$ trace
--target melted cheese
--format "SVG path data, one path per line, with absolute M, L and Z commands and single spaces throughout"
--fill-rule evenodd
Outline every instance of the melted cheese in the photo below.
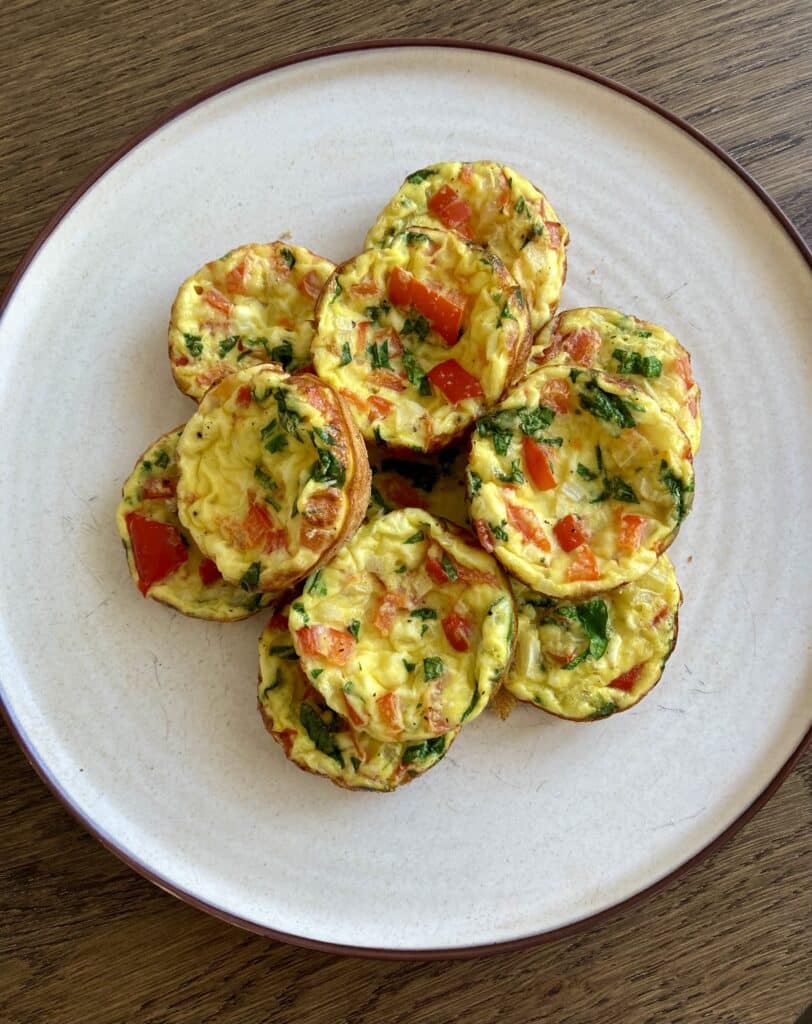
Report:
M 509 585 L 494 559 L 475 545 L 471 536 L 419 509 L 405 509 L 390 513 L 363 527 L 336 557 L 307 580 L 301 599 L 292 604 L 289 624 L 305 671 L 333 710 L 351 719 L 357 727 L 383 741 L 420 741 L 447 733 L 480 714 L 499 685 L 511 659 L 514 635 L 514 607 Z M 453 646 L 447 628 L 464 623 L 465 650 Z M 430 560 L 450 567 L 440 583 L 430 572 Z M 344 654 L 339 660 L 328 654 L 334 638 Z M 314 639 L 320 653 L 307 653 Z
M 179 445 L 180 476 L 177 493 L 180 519 L 203 552 L 215 561 L 225 579 L 263 590 L 280 590 L 306 575 L 339 536 L 350 509 L 349 493 L 356 469 L 336 395 L 310 375 L 289 376 L 271 363 L 233 373 L 209 392 L 184 429 Z
M 657 402 L 663 410 L 671 415 L 685 433 L 695 454 L 699 448 L 701 431 L 700 390 L 691 373 L 690 356 L 676 338 L 661 326 L 607 308 L 581 308 L 563 311 L 537 336 L 528 365 L 529 373 L 543 365 L 574 365 L 587 366 L 619 376 L 628 376 L 633 383 Z
M 288 606 L 281 615 L 272 616 L 259 641 L 260 675 L 258 689 L 258 702 L 266 726 L 293 763 L 309 772 L 326 776 L 338 785 L 348 788 L 390 791 L 424 773 L 441 759 L 456 737 L 458 730 L 418 743 L 382 742 L 352 728 L 348 721 L 331 710 L 307 679 L 292 645 L 292 638 L 287 625 Z
M 169 330 L 169 354 L 176 383 L 183 392 L 200 401 L 208 388 L 236 369 L 274 360 L 290 372 L 309 364 L 314 325 L 314 307 L 320 291 L 334 269 L 334 264 L 302 247 L 278 242 L 242 246 L 203 266 L 181 285 L 172 309 Z
M 444 227 L 443 221 L 429 210 L 428 202 L 444 185 L 451 188 L 471 207 L 471 215 L 466 227 L 472 239 L 490 248 L 504 263 L 523 290 L 530 308 L 532 331 L 536 332 L 548 321 L 557 307 L 566 274 L 566 246 L 570 240 L 568 232 L 543 194 L 525 178 L 512 169 L 491 161 L 479 161 L 471 163 L 446 162 L 410 174 L 379 216 L 366 237 L 366 247 L 389 245 L 394 236 L 413 225 Z
M 227 582 L 221 578 L 205 584 L 201 576 L 201 565 L 204 561 L 203 555 L 179 520 L 175 492 L 179 475 L 177 459 L 177 447 L 182 431 L 177 429 L 161 437 L 142 455 L 123 487 L 122 498 L 117 511 L 117 527 L 125 549 L 132 578 L 137 584 L 138 576 L 126 516 L 133 512 L 174 527 L 179 531 L 187 547 L 188 557 L 176 570 L 149 589 L 148 596 L 168 605 L 189 616 L 218 621 L 233 621 L 248 617 L 274 599 L 273 595 L 248 591 Z
M 625 381 L 595 372 L 557 366 L 539 370 L 527 377 L 491 415 L 478 423 L 469 460 L 470 511 L 479 537 L 512 573 L 535 590 L 554 597 L 571 597 L 610 589 L 644 575 L 672 540 L 692 503 L 694 480 L 689 444 L 676 423 L 648 396 Z M 574 516 L 588 537 L 586 542 L 566 552 L 553 529 L 565 516 Z M 542 447 L 554 477 L 554 486 L 540 489 L 528 464 L 528 450 L 534 443 Z M 622 516 L 644 516 L 642 542 L 633 550 L 627 542 L 631 521 Z M 593 558 L 598 578 L 583 568 Z
M 553 714 L 575 720 L 597 719 L 630 707 L 648 693 L 659 680 L 677 637 L 677 615 L 681 597 L 673 566 L 666 555 L 661 557 L 650 571 L 636 581 L 579 605 L 545 598 L 518 583 L 513 586 L 518 608 L 518 637 L 515 661 L 504 684 L 512 695 Z M 593 628 L 591 637 L 581 618 Z
M 422 229 L 397 235 L 387 248 L 368 250 L 339 267 L 319 303 L 317 333 L 312 349 L 316 373 L 346 395 L 356 422 L 367 440 L 419 451 L 431 451 L 449 444 L 484 410 L 498 401 L 528 353 L 529 318 L 521 291 L 499 260 L 451 231 Z M 396 308 L 388 299 L 388 282 L 395 268 L 405 270 L 420 281 L 466 302 L 461 337 L 451 347 L 413 310 Z M 482 387 L 483 397 L 468 397 L 454 405 L 424 375 L 449 358 L 455 360 Z

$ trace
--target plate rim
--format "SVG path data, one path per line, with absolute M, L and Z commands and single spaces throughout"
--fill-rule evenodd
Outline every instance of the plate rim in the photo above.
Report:
M 457 960 L 522 950 L 588 931 L 668 886 L 723 847 L 776 793 L 812 741 L 812 725 L 784 763 L 752 802 L 717 837 L 659 879 L 621 901 L 564 926 L 513 939 L 458 947 L 415 949 L 357 946 L 320 940 L 284 932 L 237 915 L 206 900 L 165 877 L 140 860 L 90 818 L 71 800 L 16 720 L 0 689 L 0 709 L 8 730 L 43 783 L 74 820 L 126 866 L 172 896 L 227 923 L 280 942 L 332 954 L 384 960 Z M 501 55 L 548 66 L 579 76 L 622 95 L 662 117 L 705 147 L 745 183 L 783 228 L 812 271 L 812 250 L 772 196 L 727 152 L 683 118 L 643 94 L 611 78 L 568 61 L 509 46 L 441 37 L 399 38 L 357 41 L 298 52 L 226 79 L 199 92 L 160 115 L 91 170 L 70 193 L 29 245 L 0 295 L 0 320 L 33 259 L 73 207 L 102 176 L 138 145 L 189 110 L 238 85 L 286 67 L 336 55 L 377 49 L 446 48 Z

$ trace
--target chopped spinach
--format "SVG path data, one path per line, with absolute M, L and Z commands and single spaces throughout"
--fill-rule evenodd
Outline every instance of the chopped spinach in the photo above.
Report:
M 677 523 L 681 522 L 687 514 L 690 504 L 685 498 L 694 492 L 694 483 L 693 479 L 687 485 L 671 470 L 666 461 L 662 460 L 660 464 L 660 479 L 674 499 Z
M 428 607 L 421 607 L 411 611 L 409 617 L 412 618 L 422 620 L 435 620 L 438 618 L 438 614 L 436 610 Z
M 598 473 L 591 470 L 580 462 L 577 465 L 576 470 L 577 474 L 587 481 L 592 481 L 598 478 Z
M 469 469 L 467 471 L 468 487 L 470 496 L 474 496 L 479 493 L 482 482 L 481 477 L 475 472 Z
M 441 565 L 444 572 L 450 582 L 454 582 L 458 579 L 459 573 L 454 563 L 449 556 L 444 550 L 441 559 Z
M 505 528 L 506 524 L 506 520 L 502 520 L 500 524 L 488 523 L 488 527 L 495 538 L 506 543 L 508 540 L 508 535 Z
M 416 663 L 407 661 L 406 659 L 402 659 L 403 665 L 406 670 L 408 674 L 414 671 L 416 667 Z
M 402 356 L 404 367 L 409 381 L 417 390 L 419 394 L 426 396 L 431 394 L 431 385 L 426 373 L 412 353 L 404 348 Z
M 259 562 L 253 562 L 240 579 L 240 585 L 243 590 L 252 590 L 256 588 L 259 581 L 261 566 Z
M 296 661 L 298 657 L 293 646 L 291 645 L 275 645 L 270 647 L 269 648 L 269 654 L 278 657 L 283 660 Z
M 300 707 L 300 722 L 307 734 L 318 750 L 334 760 L 343 767 L 343 758 L 332 730 L 322 719 L 315 708 L 310 703 L 302 703 Z
M 442 675 L 445 670 L 444 664 L 441 658 L 436 656 L 423 659 L 423 666 L 425 681 L 429 682 Z
M 236 346 L 240 339 L 239 335 L 232 335 L 220 340 L 218 347 L 218 355 L 222 358 L 224 357 Z
M 407 176 L 406 181 L 411 184 L 419 184 L 423 182 L 428 178 L 437 174 L 438 173 L 436 169 L 429 167 L 414 172 Z
M 309 580 L 306 588 L 306 592 L 311 594 L 314 593 L 320 596 L 326 596 L 328 592 L 326 584 L 322 577 L 322 570 L 318 569 Z
M 371 488 L 371 499 L 385 512 L 392 511 L 392 507 L 388 504 L 381 494 L 377 487 L 373 486 Z
M 342 346 L 340 365 L 343 366 L 347 365 L 352 362 L 352 356 L 348 342 L 344 342 Z
M 526 481 L 520 465 L 520 460 L 514 459 L 511 463 L 511 471 L 507 474 L 497 470 L 496 475 L 497 479 L 503 482 L 508 483 L 522 484 Z
M 160 449 L 155 455 L 153 460 L 155 465 L 162 469 L 166 469 L 169 464 L 170 458 L 166 450 Z
M 183 332 L 183 336 L 188 352 L 194 357 L 198 357 L 202 354 L 203 348 L 202 338 L 201 336 Z
M 622 428 L 634 427 L 636 422 L 631 413 L 628 403 L 619 397 L 602 389 L 595 380 L 589 380 L 579 395 L 582 407 L 593 415 L 608 422 L 615 422 Z
M 444 752 L 446 741 L 446 737 L 442 735 L 424 741 L 418 744 L 406 747 L 401 758 L 404 765 L 418 761 L 424 761 L 433 756 L 438 756 Z
M 530 242 L 543 235 L 544 229 L 543 225 L 538 221 L 534 221 L 523 237 L 520 249 L 524 249 Z
M 422 530 L 415 533 L 408 538 L 403 542 L 406 544 L 412 544 L 417 543 L 424 540 L 425 536 Z
M 613 352 L 613 357 L 618 364 L 618 372 L 627 375 L 639 375 L 649 378 L 655 378 L 660 376 L 662 372 L 662 363 L 660 359 L 652 355 L 644 356 L 634 351 L 617 348 Z
M 405 234 L 405 240 L 407 245 L 410 245 L 425 241 L 425 242 L 429 242 L 429 236 L 422 232 L 408 231 Z
M 604 701 L 597 707 L 589 717 L 592 719 L 599 719 L 607 717 L 613 714 L 617 709 L 617 705 L 612 701 Z
M 406 318 L 400 332 L 402 337 L 414 335 L 420 341 L 424 341 L 429 333 L 430 325 L 428 319 L 421 315 L 417 315 L 411 318 Z
M 391 307 L 390 303 L 383 299 L 379 305 L 368 307 L 365 310 L 365 314 L 372 322 L 377 324 L 381 322 L 381 317 L 390 311 Z
M 500 328 L 505 319 L 516 320 L 516 318 L 510 310 L 509 303 L 508 301 L 504 301 L 500 312 L 499 313 L 495 324 L 496 328 Z
M 347 627 L 347 631 L 356 641 L 358 640 L 361 623 L 359 619 L 354 619 Z
M 280 251 L 280 255 L 283 261 L 285 262 L 289 269 L 293 269 L 296 263 L 296 260 L 292 252 L 287 248 L 282 248 Z
M 318 482 L 343 488 L 346 478 L 346 466 L 331 450 L 315 445 L 315 438 L 313 442 L 317 457 L 317 461 L 311 466 L 310 478 Z
M 266 347 L 266 351 L 270 360 L 278 363 L 286 369 L 291 363 L 293 359 L 293 349 L 291 341 L 285 340 L 278 345 L 270 349 Z
M 366 350 L 371 362 L 373 369 L 391 369 L 389 358 L 388 340 L 384 339 L 379 343 L 374 342 L 368 345 Z
M 292 610 L 298 613 L 300 616 L 304 625 L 306 626 L 310 623 L 310 618 L 301 601 L 295 601 L 291 606 Z

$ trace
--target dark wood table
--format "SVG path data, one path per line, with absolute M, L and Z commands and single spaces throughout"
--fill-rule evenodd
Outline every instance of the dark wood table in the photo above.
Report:
M 301 1022 L 426 1022 L 591 1024 L 596 1021 L 737 1024 L 792 1023 L 812 997 L 812 752 L 805 757 L 771 802 L 722 849 L 669 887 L 584 934 L 530 950 L 466 962 L 400 963 L 348 959 L 286 946 L 229 927 L 167 896 L 125 867 L 75 824 L 40 782 L 4 729 L 0 734 L 0 1020 L 27 1024 Z M 5 283 L 27 246 L 73 188 L 96 164 L 170 107 L 220 80 L 292 53 L 353 40 L 401 36 L 448 36 L 526 48 L 590 67 L 647 94 L 691 122 L 732 154 L 770 191 L 807 239 L 811 236 L 812 11 L 804 0 L 668 3 L 621 0 L 481 5 L 461 0 L 419 0 L 399 5 L 373 0 L 212 3 L 6 0 L 0 7 L 0 126 L 0 225 L 0 284 Z

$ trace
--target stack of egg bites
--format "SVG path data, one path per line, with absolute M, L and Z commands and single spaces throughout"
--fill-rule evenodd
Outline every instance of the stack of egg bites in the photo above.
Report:
M 592 721 L 632 706 L 654 686 L 676 641 L 680 591 L 666 551 L 691 507 L 694 488 L 692 460 L 700 439 L 699 393 L 687 353 L 666 329 L 610 309 L 585 308 L 556 313 L 566 274 L 567 231 L 541 191 L 509 167 L 485 161 L 438 164 L 410 174 L 368 232 L 364 252 L 337 266 L 304 248 L 283 242 L 245 245 L 206 265 L 181 285 L 169 321 L 169 355 L 175 382 L 200 405 L 186 424 L 161 437 L 142 455 L 124 486 L 117 519 L 132 576 L 142 593 L 198 618 L 232 622 L 266 608 L 271 614 L 259 642 L 259 708 L 266 727 L 294 764 L 346 788 L 389 791 L 421 774 L 442 758 L 462 729 L 493 701 L 503 715 L 519 700 L 566 719 Z

